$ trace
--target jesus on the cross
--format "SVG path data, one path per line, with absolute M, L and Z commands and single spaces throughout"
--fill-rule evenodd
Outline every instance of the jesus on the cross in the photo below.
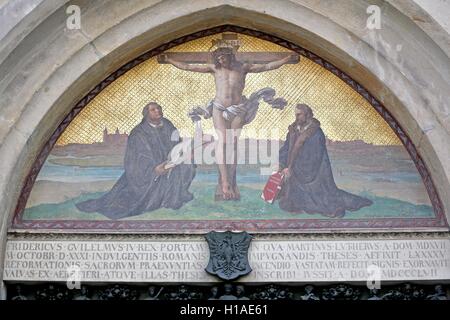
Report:
M 237 153 L 237 142 L 241 128 L 255 118 L 258 105 L 258 101 L 261 97 L 273 106 L 282 109 L 287 103 L 282 99 L 272 99 L 275 90 L 269 88 L 259 91 L 248 99 L 243 96 L 243 91 L 245 87 L 245 81 L 247 73 L 258 73 L 276 69 L 287 63 L 296 63 L 300 60 L 297 54 L 280 52 L 274 53 L 261 52 L 257 53 L 236 53 L 236 46 L 221 46 L 212 53 L 212 64 L 210 54 L 205 52 L 179 53 L 171 53 L 163 54 L 158 57 L 158 63 L 169 63 L 182 70 L 214 74 L 216 93 L 214 98 L 210 103 L 208 108 L 199 113 L 206 118 L 212 116 L 214 126 L 219 138 L 215 151 L 215 155 L 219 170 L 219 184 L 216 193 L 216 200 L 238 200 L 240 196 L 236 181 Z M 226 142 L 233 144 L 231 159 L 230 154 L 226 154 Z

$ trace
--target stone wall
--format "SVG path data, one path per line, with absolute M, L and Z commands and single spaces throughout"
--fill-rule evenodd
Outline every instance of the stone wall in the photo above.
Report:
M 446 214 L 450 218 L 450 29 L 442 15 L 450 6 L 449 2 L 441 1 L 438 7 L 432 6 L 424 0 L 372 0 L 317 1 L 313 0 L 280 1 L 266 0 L 200 0 L 194 1 L 168 0 L 163 1 L 135 0 L 131 6 L 127 1 L 109 0 L 88 1 L 42 0 L 7 0 L 0 4 L 1 27 L 0 43 L 0 263 L 3 259 L 6 235 L 23 182 L 38 152 L 71 108 L 98 83 L 119 67 L 142 53 L 183 35 L 218 25 L 232 24 L 266 32 L 287 40 L 314 52 L 338 67 L 364 86 L 387 107 L 413 141 L 428 167 L 445 208 Z M 67 30 L 65 9 L 71 3 L 81 7 L 81 30 Z M 381 9 L 382 27 L 377 31 L 366 29 L 367 7 L 376 3 Z

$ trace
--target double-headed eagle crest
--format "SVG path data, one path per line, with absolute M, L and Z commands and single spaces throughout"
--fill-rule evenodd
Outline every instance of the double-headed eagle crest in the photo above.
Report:
M 210 259 L 208 265 L 205 270 L 209 273 L 217 276 L 223 280 L 233 280 L 239 277 L 247 274 L 252 271 L 248 261 L 248 250 L 252 237 L 246 232 L 235 233 L 230 231 L 220 232 L 211 231 L 206 235 L 206 239 L 209 245 L 210 253 Z

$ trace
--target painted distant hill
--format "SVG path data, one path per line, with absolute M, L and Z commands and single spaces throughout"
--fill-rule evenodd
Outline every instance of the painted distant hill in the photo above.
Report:
M 49 161 L 54 164 L 74 166 L 91 167 L 103 166 L 104 167 L 122 167 L 124 155 L 126 150 L 127 134 L 121 134 L 117 131 L 112 134 L 104 133 L 104 137 L 103 141 L 90 144 L 70 144 L 62 146 L 55 146 L 52 151 Z M 331 160 L 335 159 L 352 159 L 364 167 L 371 166 L 379 167 L 380 171 L 386 169 L 382 162 L 380 164 L 380 157 L 390 156 L 399 160 L 408 160 L 409 156 L 406 152 L 403 146 L 375 146 L 360 140 L 346 142 L 327 140 L 327 147 Z M 250 156 L 254 157 L 257 152 L 258 148 L 267 147 L 267 152 L 263 152 L 270 155 L 272 148 L 279 149 L 285 141 L 279 140 L 240 139 L 239 152 L 241 157 L 245 157 L 245 163 L 249 163 Z
M 124 133 L 120 133 L 118 129 L 116 129 L 115 133 L 109 133 L 105 127 L 103 134 L 103 141 L 90 144 L 82 144 L 74 143 L 76 144 L 58 145 L 54 146 L 51 152 L 51 156 L 62 157 L 73 157 L 80 158 L 92 156 L 123 156 L 125 152 L 128 138 L 128 134 Z
M 340 142 L 327 140 L 327 147 L 331 163 L 334 178 L 339 187 L 347 191 L 355 193 L 367 192 L 379 197 L 394 198 L 417 205 L 429 205 L 429 199 L 420 176 L 410 156 L 403 146 L 379 146 L 368 144 L 362 141 Z M 123 160 L 126 147 L 126 143 L 118 143 L 114 140 L 106 142 L 87 144 L 74 144 L 55 147 L 40 173 L 34 191 L 27 206 L 32 206 L 43 203 L 54 203 L 80 196 L 82 192 L 104 192 L 110 189 L 123 172 Z M 238 164 L 239 179 L 246 182 L 247 187 L 260 190 L 266 181 L 268 173 L 261 173 L 260 169 L 272 167 L 272 163 L 248 165 Z M 217 179 L 217 170 L 216 165 L 199 165 L 196 180 L 215 184 Z M 245 154 L 246 159 L 251 152 L 253 157 L 257 152 L 249 150 L 249 144 L 269 144 L 277 142 L 279 148 L 284 141 L 271 141 L 248 139 L 241 142 L 241 154 Z M 55 189 L 59 192 L 47 192 Z

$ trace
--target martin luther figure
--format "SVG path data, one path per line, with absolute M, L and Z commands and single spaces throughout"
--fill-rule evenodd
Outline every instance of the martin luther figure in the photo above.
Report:
M 112 219 L 118 219 L 132 216 L 162 208 L 178 209 L 194 198 L 188 190 L 195 175 L 195 167 L 190 164 L 180 164 L 170 169 L 165 168 L 170 151 L 179 141 L 177 129 L 169 120 L 163 117 L 162 108 L 155 102 L 150 102 L 143 110 L 143 121 L 132 130 L 128 139 L 124 163 L 124 172 L 110 191 L 98 199 L 89 200 L 76 204 L 78 209 L 85 212 L 98 212 Z

